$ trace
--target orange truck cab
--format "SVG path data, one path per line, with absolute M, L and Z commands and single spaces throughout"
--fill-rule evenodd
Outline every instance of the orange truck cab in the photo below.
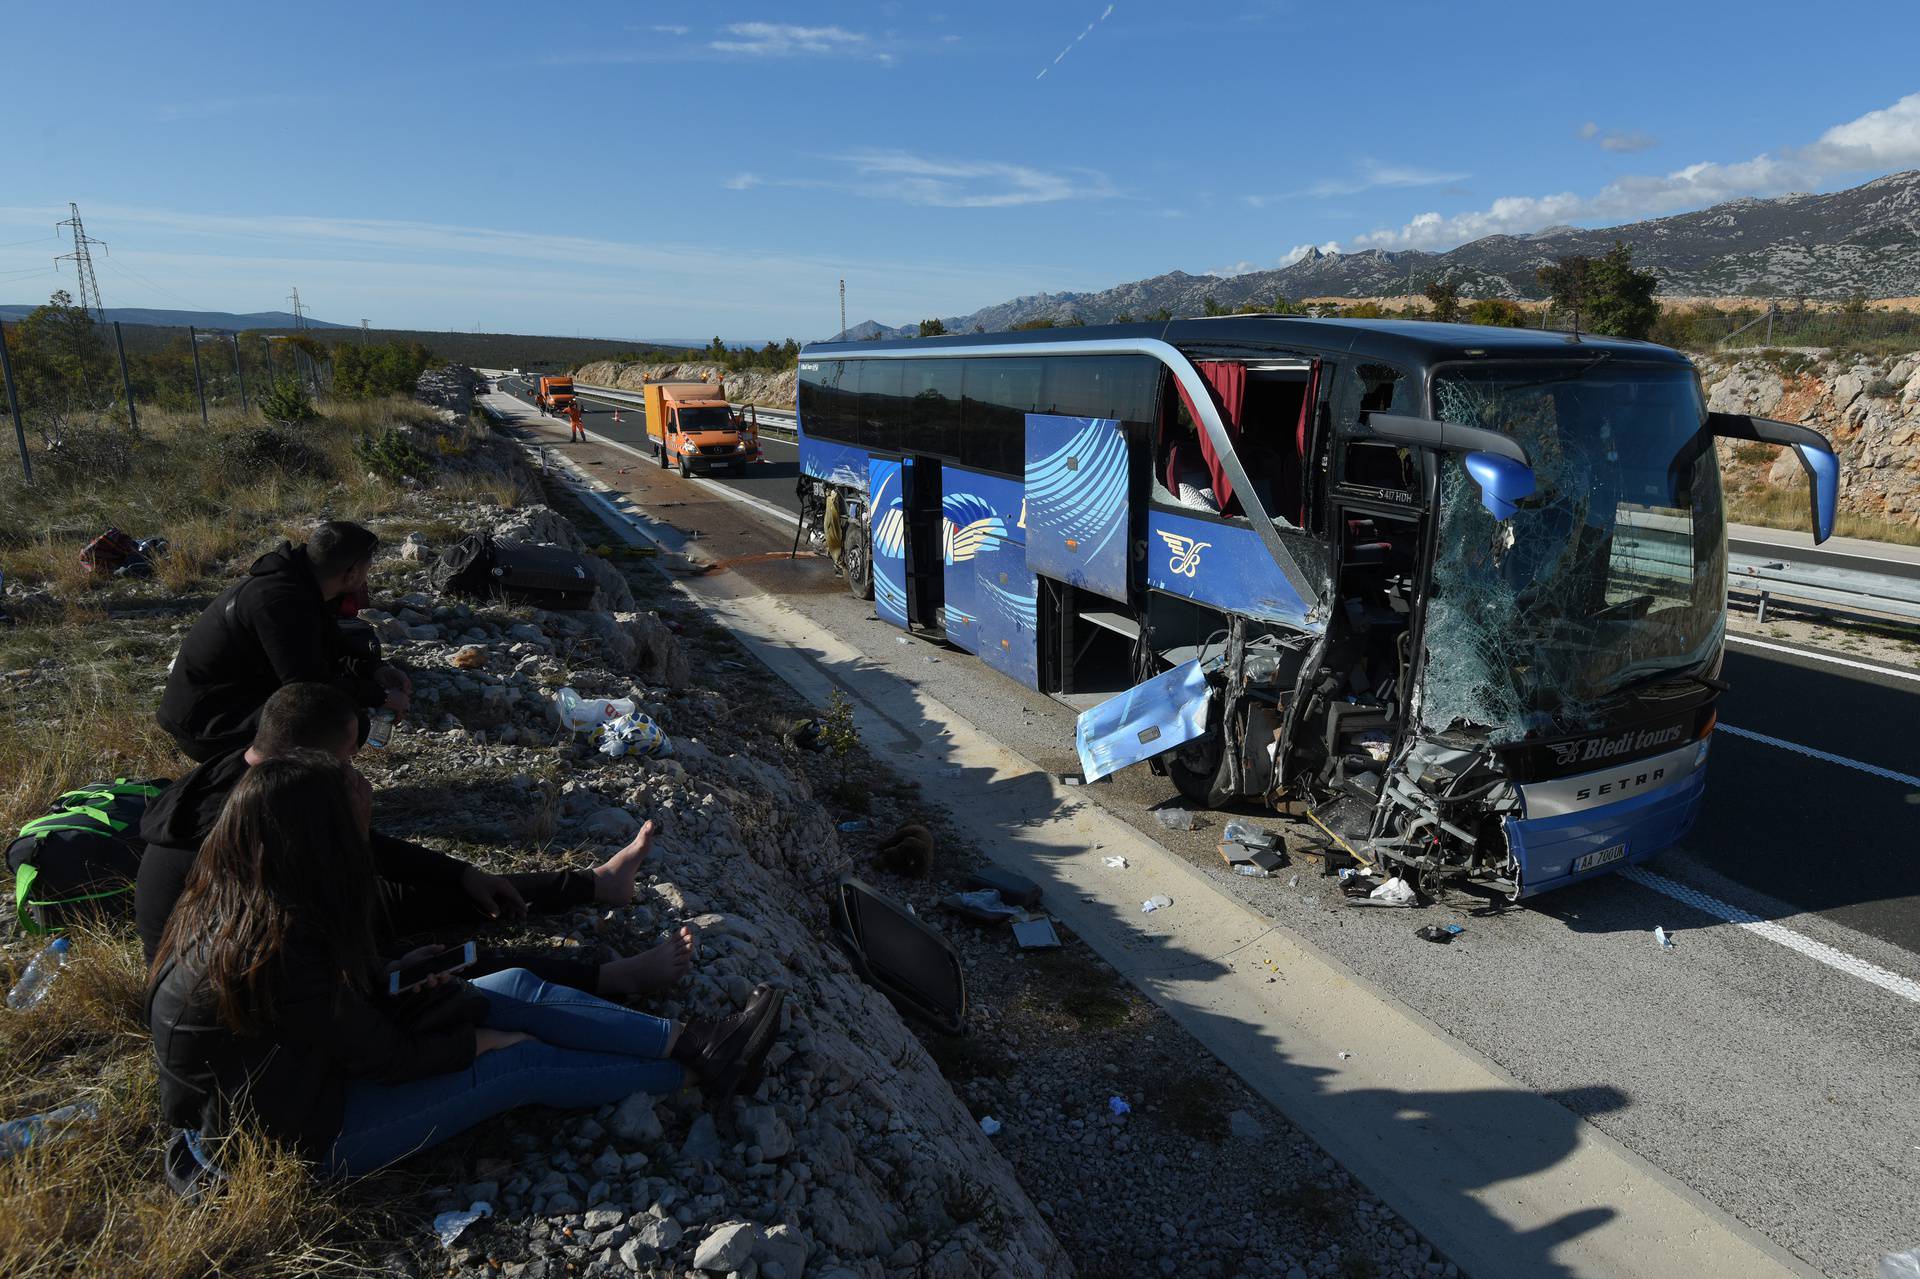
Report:
M 568 405 L 574 401 L 574 384 L 571 376 L 543 376 L 538 379 L 536 398 L 537 405 L 544 413 L 563 413 Z
M 744 474 L 745 465 L 761 456 L 755 425 L 728 405 L 723 384 L 703 382 L 645 383 L 643 391 L 648 437 L 662 467 L 677 467 L 684 477 L 699 471 L 725 469 L 736 475 Z

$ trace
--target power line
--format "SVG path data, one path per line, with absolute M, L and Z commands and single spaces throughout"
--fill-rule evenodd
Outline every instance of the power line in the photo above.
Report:
M 56 225 L 56 234 L 59 227 L 71 228 L 74 247 L 74 252 L 55 257 L 56 271 L 61 260 L 74 260 L 79 278 L 79 305 L 91 313 L 96 323 L 105 323 L 104 309 L 94 271 L 90 250 L 95 244 L 106 251 L 106 244 L 86 235 L 76 203 L 70 203 L 70 218 Z

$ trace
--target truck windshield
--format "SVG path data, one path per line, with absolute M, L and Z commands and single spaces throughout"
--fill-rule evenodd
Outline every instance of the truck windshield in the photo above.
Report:
M 678 415 L 680 429 L 687 431 L 731 430 L 733 423 L 727 408 L 714 406 L 680 408 Z
M 1428 664 L 1417 714 L 1429 731 L 1480 725 L 1495 743 L 1600 728 L 1630 687 L 1697 673 L 1722 645 L 1727 551 L 1720 479 L 1697 382 L 1689 369 L 1603 360 L 1576 364 L 1481 367 L 1443 371 L 1433 385 L 1437 418 L 1508 432 L 1525 446 L 1536 470 L 1536 492 L 1509 521 L 1495 521 L 1456 456 L 1444 461 L 1427 629 Z

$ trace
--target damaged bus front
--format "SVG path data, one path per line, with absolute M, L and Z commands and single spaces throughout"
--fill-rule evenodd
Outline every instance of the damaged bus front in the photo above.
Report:
M 808 347 L 798 377 L 802 527 L 884 621 L 931 634 L 1080 711 L 1075 742 L 1089 781 L 1142 761 L 1202 805 L 1252 799 L 1315 821 L 1362 857 L 1432 886 L 1465 881 L 1517 898 L 1650 856 L 1684 834 L 1697 810 L 1717 694 L 1725 621 L 1726 534 L 1714 440 L 1723 435 L 1793 448 L 1810 475 L 1816 541 L 1831 531 L 1838 472 L 1825 440 L 1808 428 L 1707 412 L 1694 369 L 1679 353 L 1645 343 L 1447 324 L 1228 317 L 1147 325 Z

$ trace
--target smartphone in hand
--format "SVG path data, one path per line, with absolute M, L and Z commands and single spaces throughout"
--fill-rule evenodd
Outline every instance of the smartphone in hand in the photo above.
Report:
M 461 946 L 451 947 L 416 963 L 389 973 L 389 995 L 395 996 L 416 989 L 435 975 L 456 973 L 476 963 L 477 951 L 476 942 L 470 941 Z

